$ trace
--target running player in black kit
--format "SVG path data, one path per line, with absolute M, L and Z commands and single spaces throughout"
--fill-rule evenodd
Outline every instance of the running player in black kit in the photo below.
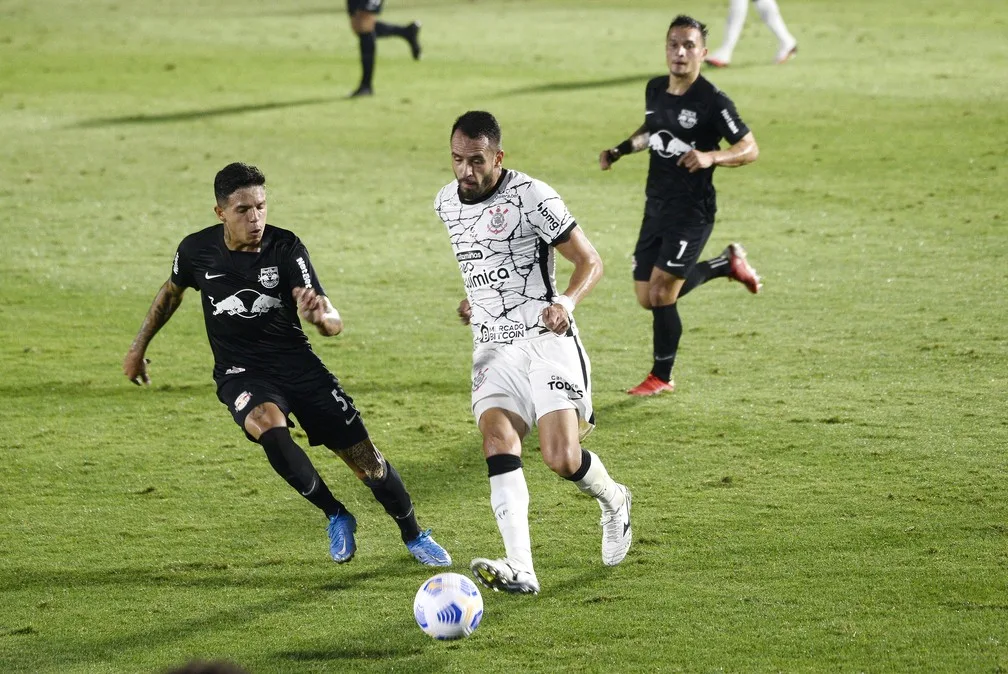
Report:
M 409 43 L 413 60 L 419 60 L 421 55 L 421 46 L 419 40 L 420 22 L 414 21 L 407 25 L 396 25 L 378 21 L 377 16 L 383 10 L 384 0 L 347 0 L 347 12 L 350 18 L 351 29 L 358 36 L 362 76 L 358 88 L 350 94 L 350 98 L 373 95 L 372 81 L 374 68 L 377 39 L 390 36 L 399 36 Z
M 323 444 L 345 461 L 398 525 L 407 548 L 420 563 L 432 566 L 450 566 L 451 556 L 417 522 L 411 500 L 398 473 L 373 444 L 353 402 L 312 349 L 299 319 L 312 323 L 324 337 L 340 334 L 344 323 L 322 288 L 304 245 L 294 233 L 266 224 L 265 177 L 256 167 L 234 162 L 220 171 L 215 178 L 216 215 L 221 222 L 185 237 L 177 249 L 170 277 L 162 286 L 124 360 L 123 373 L 137 385 L 150 383 L 145 353 L 150 341 L 180 305 L 186 287 L 200 291 L 205 324 L 215 362 L 213 373 L 219 398 L 249 439 L 261 445 L 275 471 L 327 516 L 331 557 L 337 562 L 348 562 L 355 554 L 356 519 L 330 491 L 303 450 L 291 439 L 289 414 L 295 416 L 313 445 Z
M 644 382 L 627 391 L 630 395 L 647 396 L 675 390 L 671 374 L 682 332 L 676 299 L 712 278 L 727 276 L 742 283 L 754 294 L 763 286 L 740 244 L 731 243 L 719 257 L 697 263 L 714 226 L 716 203 L 712 177 L 715 166 L 739 167 L 757 160 L 758 147 L 751 131 L 740 118 L 731 99 L 698 73 L 706 53 L 707 26 L 690 17 L 681 15 L 675 18 L 667 31 L 666 50 L 669 75 L 656 77 L 646 84 L 645 123 L 626 140 L 599 155 L 601 170 L 608 170 L 621 156 L 650 148 L 644 219 L 634 253 L 635 292 L 640 305 L 653 313 L 654 365 Z M 719 150 L 720 139 L 726 139 L 731 146 Z

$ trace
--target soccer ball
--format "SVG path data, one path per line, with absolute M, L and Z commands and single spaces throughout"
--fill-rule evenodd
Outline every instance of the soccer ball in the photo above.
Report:
M 483 615 L 483 602 L 482 597 L 475 583 L 465 576 L 450 572 L 436 575 L 425 581 L 418 590 L 414 602 L 414 616 L 421 629 L 431 637 L 442 640 L 458 639 L 470 635 L 479 625 Z

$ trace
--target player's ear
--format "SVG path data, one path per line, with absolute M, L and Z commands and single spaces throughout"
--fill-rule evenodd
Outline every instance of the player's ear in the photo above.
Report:
M 225 222 L 224 213 L 220 206 L 215 206 L 214 211 L 221 223 Z
M 501 166 L 505 154 L 503 150 L 501 149 L 496 152 L 495 157 L 495 168 Z

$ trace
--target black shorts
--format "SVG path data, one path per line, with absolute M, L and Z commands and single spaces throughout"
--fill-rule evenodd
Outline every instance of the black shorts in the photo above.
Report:
M 265 402 L 274 402 L 287 417 L 289 426 L 294 426 L 290 419 L 292 414 L 307 434 L 310 445 L 324 445 L 332 449 L 345 449 L 368 438 L 368 433 L 351 397 L 344 392 L 336 377 L 322 367 L 294 376 L 284 377 L 256 375 L 230 377 L 220 382 L 217 392 L 218 399 L 229 408 L 236 423 L 244 430 L 245 419 L 251 410 Z
M 353 15 L 356 11 L 360 10 L 375 14 L 381 13 L 384 4 L 384 0 L 347 0 L 347 13 Z
M 714 225 L 713 221 L 694 220 L 685 222 L 658 215 L 645 213 L 637 243 L 633 255 L 633 277 L 635 281 L 647 282 L 650 278 L 653 268 L 658 268 L 680 278 L 686 278 L 697 262 L 712 232 Z

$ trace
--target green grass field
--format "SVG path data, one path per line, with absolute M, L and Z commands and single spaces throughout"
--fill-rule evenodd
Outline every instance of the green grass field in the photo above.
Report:
M 742 240 L 767 283 L 760 297 L 722 280 L 683 299 L 684 337 L 672 396 L 638 401 L 622 393 L 650 368 L 650 318 L 633 300 L 628 266 L 643 206 L 644 156 L 628 158 L 603 175 L 596 155 L 640 125 L 645 79 L 664 72 L 663 32 L 679 10 L 706 20 L 719 44 L 727 3 L 722 0 L 607 2 L 600 0 L 390 0 L 383 17 L 391 22 L 423 21 L 424 59 L 415 64 L 402 41 L 380 41 L 373 100 L 345 101 L 359 74 L 356 46 L 340 2 L 6 0 L 0 4 L 0 372 L 0 672 L 156 672 L 194 657 L 232 659 L 253 672 L 1005 671 L 1008 667 L 1008 340 L 1006 333 L 1008 6 L 991 0 L 781 1 L 783 13 L 802 48 L 795 62 L 773 67 L 774 40 L 753 11 L 730 69 L 705 73 L 734 99 L 762 148 L 759 163 L 716 173 L 721 208 L 708 253 Z M 534 435 L 526 445 L 534 553 L 544 592 L 534 599 L 484 593 L 486 614 L 473 638 L 436 643 L 416 629 L 411 612 L 413 593 L 430 572 L 412 561 L 380 507 L 340 462 L 319 447 L 309 453 L 333 490 L 359 517 L 358 556 L 344 567 L 328 560 L 323 518 L 275 475 L 258 447 L 247 442 L 214 395 L 209 350 L 194 292 L 151 346 L 153 386 L 140 391 L 121 375 L 121 361 L 184 235 L 213 223 L 212 176 L 234 159 L 258 164 L 269 177 L 270 222 L 299 232 L 348 328 L 342 336 L 312 341 L 361 408 L 376 442 L 404 476 L 421 516 L 465 572 L 469 558 L 502 554 L 469 400 L 470 335 L 454 316 L 463 288 L 444 230 L 430 208 L 435 192 L 451 178 L 447 136 L 454 117 L 472 107 L 494 111 L 504 127 L 505 164 L 544 179 L 559 191 L 608 264 L 606 276 L 577 314 L 593 364 L 598 428 L 588 444 L 634 492 L 635 545 L 623 565 L 601 566 L 597 507 L 541 464 Z

